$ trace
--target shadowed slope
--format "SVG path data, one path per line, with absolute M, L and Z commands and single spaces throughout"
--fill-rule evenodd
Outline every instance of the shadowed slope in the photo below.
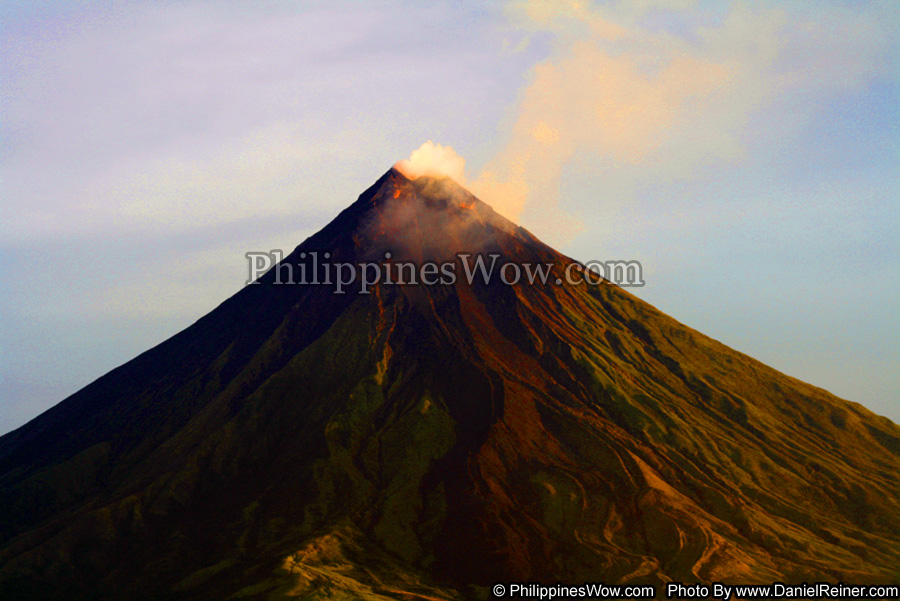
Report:
M 455 284 L 428 286 L 375 285 L 369 294 L 332 294 L 333 286 L 273 285 L 274 271 L 247 287 L 188 329 L 102 378 L 0 441 L 0 594 L 37 598 L 230 598 L 413 599 L 487 598 L 487 585 L 500 581 L 661 583 L 670 579 L 737 582 L 808 581 L 881 582 L 900 578 L 900 428 L 861 407 L 789 378 L 688 328 L 614 286 L 505 285 L 498 279 L 468 283 L 460 266 Z M 311 267 L 312 252 L 331 252 L 332 262 L 382 260 L 450 260 L 457 251 L 498 253 L 504 261 L 552 263 L 558 275 L 569 261 L 448 180 L 408 179 L 392 169 L 323 230 L 303 243 L 284 262 Z

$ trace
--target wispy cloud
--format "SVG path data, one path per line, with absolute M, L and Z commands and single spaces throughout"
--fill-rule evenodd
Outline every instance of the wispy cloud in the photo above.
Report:
M 504 146 L 471 185 L 474 192 L 514 219 L 524 215 L 545 225 L 545 231 L 560 241 L 581 227 L 580 219 L 559 213 L 559 190 L 564 169 L 576 163 L 581 168 L 618 173 L 607 188 L 609 210 L 642 181 L 689 178 L 698 167 L 740 161 L 749 138 L 789 135 L 817 109 L 813 105 L 794 112 L 781 110 L 759 131 L 760 116 L 773 105 L 828 90 L 844 90 L 864 86 L 878 69 L 884 69 L 888 31 L 879 20 L 881 9 L 850 10 L 836 6 L 810 12 L 798 4 L 783 10 L 763 4 L 633 3 L 595 4 L 578 0 L 560 2 L 525 0 L 510 3 L 510 14 L 526 31 L 549 32 L 553 39 L 553 55 L 535 66 L 521 94 Z

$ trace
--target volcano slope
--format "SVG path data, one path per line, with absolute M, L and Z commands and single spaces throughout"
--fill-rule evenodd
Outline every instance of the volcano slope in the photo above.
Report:
M 274 269 L 174 337 L 97 380 L 31 422 L 0 438 L 0 599 L 489 599 L 489 584 L 507 581 L 557 583 L 770 582 L 896 582 L 900 579 L 900 427 L 859 406 L 778 372 L 679 323 L 614 285 L 553 285 L 570 260 L 497 214 L 449 179 L 410 179 L 392 169 L 335 220 L 284 259 L 295 271 L 330 252 L 332 263 L 377 260 L 446 260 L 458 252 L 500 253 L 500 262 L 554 264 L 550 283 L 506 285 L 497 276 L 468 282 L 461 269 L 452 285 L 374 285 L 367 294 L 337 294 L 331 285 L 276 285 Z

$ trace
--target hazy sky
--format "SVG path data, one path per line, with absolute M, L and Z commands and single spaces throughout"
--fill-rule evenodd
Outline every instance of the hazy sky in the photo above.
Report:
M 471 2 L 0 2 L 0 327 L 0 433 L 15 428 L 113 368 L 184 328 L 239 289 L 247 276 L 246 251 L 292 248 L 325 224 L 392 165 L 428 139 L 451 147 L 466 160 L 466 180 L 473 190 L 556 248 L 580 260 L 639 259 L 647 287 L 634 291 L 667 314 L 774 367 L 900 421 L 900 5 L 895 2 L 645 2 Z

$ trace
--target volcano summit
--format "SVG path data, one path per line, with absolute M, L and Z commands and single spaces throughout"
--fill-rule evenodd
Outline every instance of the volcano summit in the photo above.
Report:
M 369 294 L 335 294 L 329 285 L 275 285 L 277 266 L 184 331 L 107 374 L 0 441 L 0 599 L 487 599 L 495 582 L 647 584 L 661 593 L 665 582 L 790 583 L 835 582 L 877 584 L 900 581 L 900 427 L 856 404 L 784 375 L 693 330 L 613 285 L 550 285 L 473 280 L 433 286 L 373 286 Z M 332 222 L 283 259 L 297 269 L 311 261 L 311 252 L 329 252 L 334 263 L 379 260 L 443 260 L 460 251 L 498 253 L 505 262 L 551 264 L 560 271 L 573 262 L 501 216 L 450 180 L 424 176 L 412 181 L 392 168 Z

